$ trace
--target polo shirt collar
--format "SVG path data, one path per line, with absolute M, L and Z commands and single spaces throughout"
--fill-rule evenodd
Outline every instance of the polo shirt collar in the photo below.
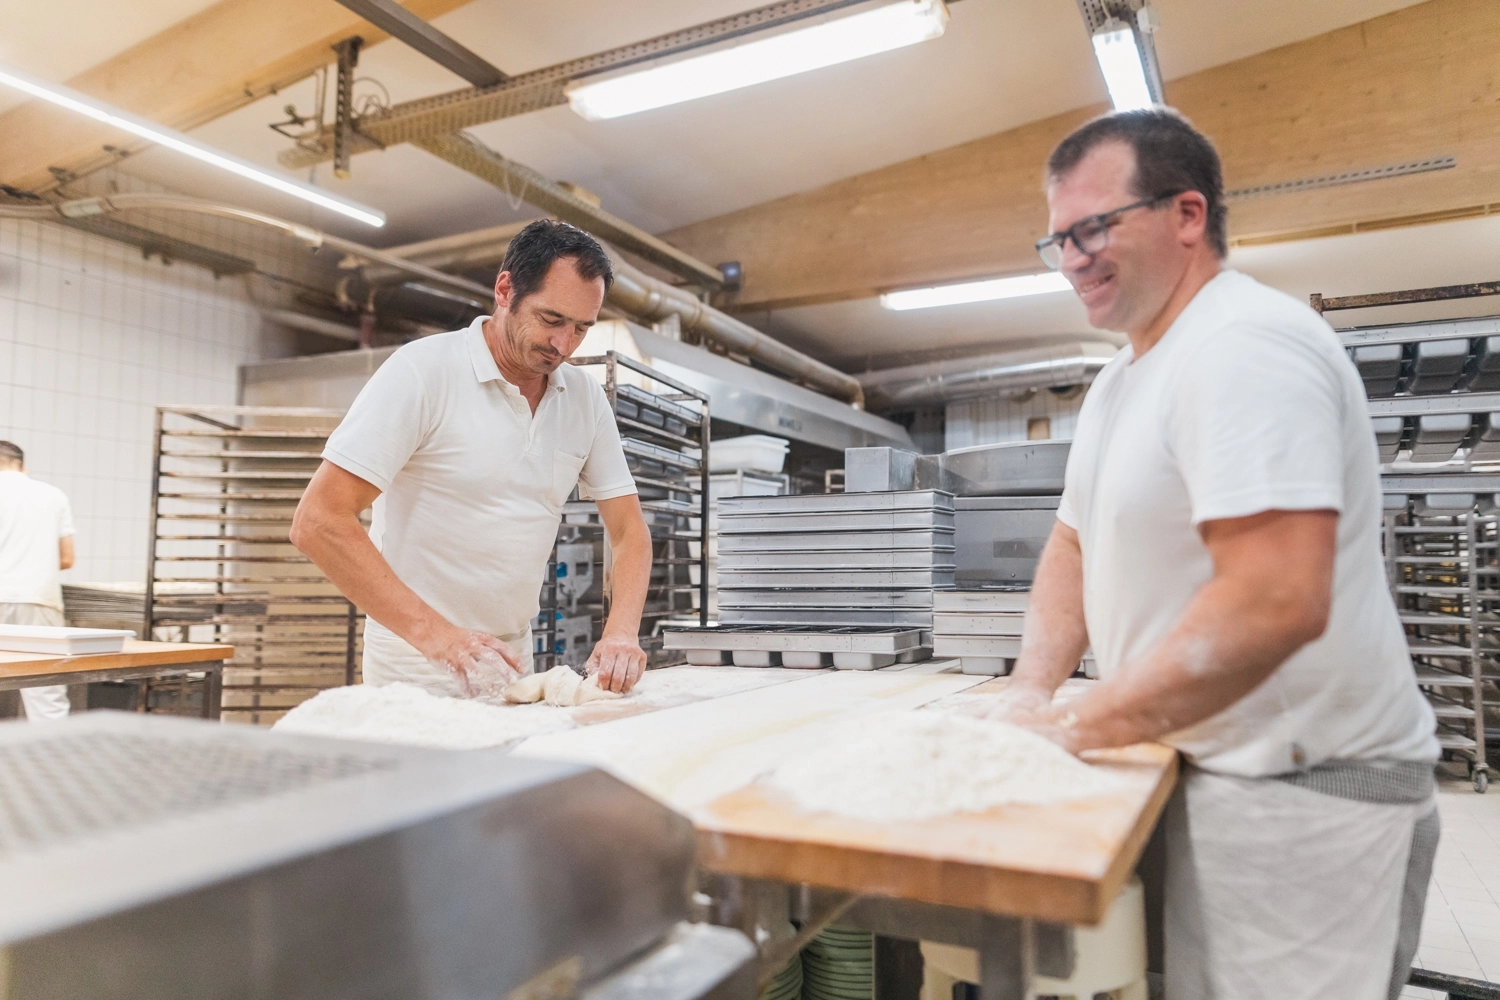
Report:
M 485 339 L 484 324 L 490 317 L 480 316 L 474 320 L 464 333 L 476 379 L 480 382 L 499 381 L 508 386 L 515 388 L 501 372 Z M 562 365 L 548 376 L 549 388 L 558 392 L 564 391 L 566 387 L 562 372 Z

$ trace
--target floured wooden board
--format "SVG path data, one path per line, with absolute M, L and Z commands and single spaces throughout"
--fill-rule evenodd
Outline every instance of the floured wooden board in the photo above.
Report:
M 1005 914 L 1084 924 L 1098 923 L 1129 875 L 1175 782 L 1176 753 L 1159 745 L 1145 745 L 1089 756 L 1120 776 L 1120 792 L 1065 803 L 1005 807 L 917 822 L 875 823 L 807 811 L 757 779 L 796 754 L 817 752 L 820 728 L 853 715 L 926 706 L 955 710 L 974 706 L 976 696 L 1000 692 L 1008 680 L 959 675 L 841 672 L 585 729 L 536 737 L 522 744 L 517 752 L 584 761 L 602 766 L 691 816 L 698 829 L 700 863 L 710 870 Z M 1075 697 L 1087 682 L 1070 682 L 1060 694 Z

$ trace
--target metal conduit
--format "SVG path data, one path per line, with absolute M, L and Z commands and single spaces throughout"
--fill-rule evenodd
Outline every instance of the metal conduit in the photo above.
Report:
M 45 205 L 0 205 L 0 217 L 37 219 L 56 218 L 82 218 L 131 210 L 153 210 L 182 211 L 228 218 L 273 228 L 301 240 L 313 248 L 326 246 L 366 261 L 379 263 L 438 284 L 479 297 L 480 302 L 492 301 L 492 289 L 466 279 L 405 260 L 398 256 L 316 230 L 310 227 L 240 208 L 181 196 L 138 193 L 76 199 Z
M 858 379 L 793 349 L 746 324 L 702 302 L 688 292 L 651 277 L 612 253 L 615 279 L 605 301 L 617 308 L 653 322 L 677 315 L 683 328 L 749 357 L 771 369 L 861 409 L 864 405 L 864 388 Z
M 903 407 L 951 402 L 993 393 L 1088 383 L 1118 351 L 1117 345 L 1102 341 L 1074 343 L 1053 347 L 1029 349 L 881 370 L 859 376 L 873 409 L 890 410 Z

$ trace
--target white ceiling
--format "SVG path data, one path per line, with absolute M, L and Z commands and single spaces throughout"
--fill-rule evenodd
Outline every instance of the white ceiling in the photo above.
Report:
M 479 127 L 473 133 L 504 154 L 601 195 L 605 208 L 648 230 L 662 231 L 957 144 L 1106 99 L 1074 0 L 960 0 L 944 37 L 924 44 L 744 90 L 607 122 L 585 122 L 564 106 Z M 532 208 L 409 145 L 355 158 L 352 179 L 336 182 L 325 164 L 316 171 L 317 182 L 387 211 L 391 223 L 377 232 L 157 149 L 126 161 L 125 170 L 187 192 L 250 205 L 377 245 L 393 245 L 534 216 Z M 1066 295 L 901 314 L 884 313 L 873 301 L 802 308 L 746 318 L 799 346 L 855 367 L 918 346 L 935 351 L 967 350 L 1088 330 L 1081 311 Z M 554 0 L 475 0 L 434 23 L 509 73 L 526 71 L 750 8 L 756 0 Z M 1162 24 L 1156 43 L 1168 79 L 1397 10 L 1415 0 L 1153 0 Z M 94 0 L 55 0 L 46 4 L 18 4 L 20 19 L 8 12 L 0 58 L 53 79 L 64 79 L 205 5 L 207 0 L 137 0 L 114 6 Z M 1242 266 L 1302 296 L 1307 282 L 1353 291 L 1417 283 L 1428 235 L 1447 226 L 1260 249 L 1236 255 Z M 311 79 L 195 130 L 195 137 L 269 166 L 289 141 L 267 129 L 288 102 L 310 114 L 316 99 Z M 459 88 L 464 82 L 397 42 L 385 42 L 362 54 L 359 75 L 381 84 L 396 102 Z M 1377 280 L 1367 263 L 1388 268 L 1386 259 L 1402 261 L 1401 274 Z M 1366 261 L 1358 248 L 1375 239 L 1392 256 Z M 1469 259 L 1444 245 L 1432 248 L 1460 264 Z M 364 82 L 356 95 L 381 94 L 375 82 Z M 1432 281 L 1450 281 L 1450 272 L 1434 265 Z

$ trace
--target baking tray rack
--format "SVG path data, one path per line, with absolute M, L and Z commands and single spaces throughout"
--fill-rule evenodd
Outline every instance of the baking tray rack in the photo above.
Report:
M 951 587 L 955 581 L 955 568 L 897 569 L 858 569 L 835 565 L 816 570 L 804 568 L 786 568 L 746 571 L 725 569 L 721 563 L 717 578 L 719 590 L 775 589 L 780 590 L 792 588 L 800 590 L 820 591 L 832 589 Z
M 744 667 L 834 668 L 868 670 L 926 658 L 931 650 L 923 645 L 921 628 L 825 626 L 786 626 L 744 625 L 735 627 L 664 629 L 664 647 L 684 651 L 690 663 L 698 665 L 722 665 L 728 662 Z
M 721 555 L 738 552 L 806 552 L 867 551 L 879 549 L 955 552 L 954 529 L 950 526 L 925 530 L 897 531 L 842 531 L 795 533 L 765 535 L 747 534 L 719 534 L 718 550 Z
M 719 572 L 803 571 L 814 570 L 850 571 L 861 570 L 919 570 L 956 571 L 955 552 L 951 547 L 946 549 L 874 550 L 809 550 L 786 552 L 725 552 L 721 548 L 718 559 Z
M 955 516 L 952 510 L 912 509 L 863 511 L 841 510 L 794 513 L 731 515 L 720 508 L 718 529 L 721 537 L 736 534 L 783 534 L 805 532 L 891 532 L 905 530 L 954 530 Z
M 884 589 L 850 590 L 738 590 L 726 588 L 720 584 L 720 608 L 726 609 L 762 608 L 779 610 L 804 608 L 921 609 L 931 616 L 933 593 L 931 589 L 888 590 Z

